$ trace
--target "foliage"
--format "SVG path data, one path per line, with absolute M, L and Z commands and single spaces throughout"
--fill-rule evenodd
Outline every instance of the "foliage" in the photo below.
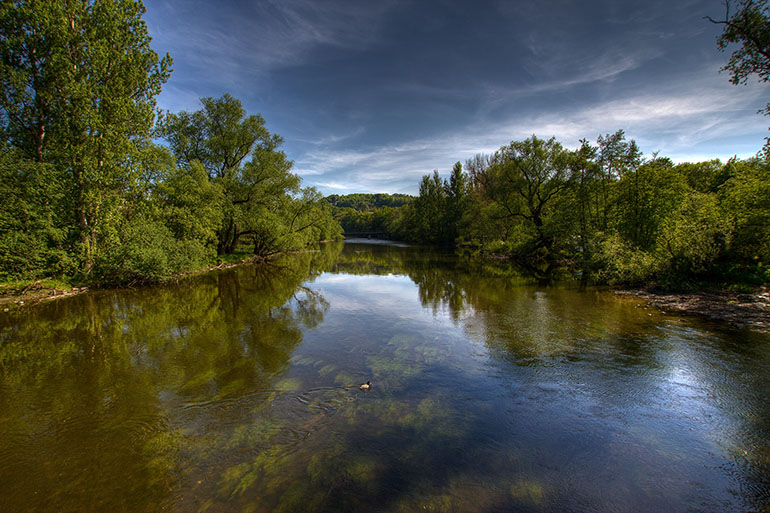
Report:
M 654 246 L 663 223 L 678 206 L 686 192 L 685 178 L 674 170 L 670 160 L 659 158 L 648 162 L 627 173 L 614 185 L 615 195 L 616 226 L 618 233 L 635 246 L 645 250 L 651 250 Z
M 0 149 L 0 195 L 3 199 L 0 209 L 0 263 L 0 276 L 4 279 L 25 278 L 38 278 L 46 273 L 55 274 L 68 271 L 73 262 L 65 250 L 68 234 L 66 218 L 61 218 L 61 212 L 55 207 L 62 201 L 59 183 L 60 177 L 53 166 L 35 162 L 23 157 L 17 150 L 5 147 Z
M 167 277 L 179 268 L 175 259 L 179 257 L 177 242 L 170 230 L 157 221 L 140 215 L 130 221 L 126 221 L 121 228 L 119 241 L 109 246 L 96 263 L 95 274 L 100 282 L 106 284 L 116 284 L 159 281 Z
M 235 253 L 243 240 L 262 256 L 302 248 L 320 240 L 340 237 L 341 229 L 316 191 L 300 188 L 300 178 L 291 172 L 292 163 L 280 149 L 282 138 L 269 132 L 261 115 L 247 115 L 240 101 L 227 94 L 220 98 L 202 98 L 202 110 L 168 115 L 156 125 L 155 98 L 171 73 L 171 60 L 152 51 L 141 0 L 79 0 L 72 2 L 22 0 L 0 4 L 0 128 L 4 141 L 0 153 L 0 186 L 4 200 L 0 206 L 0 277 L 7 279 L 32 279 L 47 275 L 79 274 L 82 281 L 114 284 L 164 280 L 174 274 L 206 265 L 219 254 Z M 154 144 L 151 139 L 160 133 L 168 139 L 170 149 Z
M 467 175 L 458 162 L 447 181 L 436 172 L 421 179 L 419 196 L 412 203 L 396 208 L 384 207 L 367 213 L 365 219 L 344 208 L 340 218 L 350 232 L 364 226 L 380 229 L 403 240 L 479 248 L 484 252 L 513 260 L 539 280 L 546 281 L 566 272 L 581 276 L 581 280 L 617 284 L 683 286 L 706 280 L 729 281 L 735 279 L 764 283 L 769 279 L 767 256 L 770 252 L 770 167 L 764 158 L 673 164 L 669 159 L 655 155 L 646 160 L 633 140 L 627 141 L 622 130 L 599 137 L 596 146 L 584 139 L 577 150 L 568 150 L 553 138 L 546 140 L 533 136 L 523 141 L 515 141 L 491 155 L 478 155 L 466 162 Z
M 732 169 L 733 176 L 720 188 L 718 196 L 733 227 L 733 241 L 729 249 L 730 260 L 736 264 L 748 267 L 767 265 L 770 254 L 770 164 L 767 160 L 751 159 L 747 161 L 728 163 Z
M 694 277 L 708 273 L 713 267 L 716 261 L 728 249 L 732 234 L 732 228 L 721 209 L 717 197 L 713 195 L 696 192 L 686 197 L 676 212 L 664 221 L 657 245 L 665 260 L 667 269 L 677 277 Z
M 725 0 L 725 13 L 723 19 L 717 20 L 707 17 L 710 22 L 723 26 L 723 32 L 717 39 L 717 44 L 720 51 L 724 51 L 734 45 L 740 45 L 731 55 L 729 60 L 722 70 L 730 72 L 730 81 L 734 84 L 745 84 L 751 76 L 756 75 L 760 81 L 765 82 L 770 81 L 770 7 L 767 0 Z M 770 102 L 764 110 L 765 115 L 770 115 Z
M 136 179 L 132 165 L 133 156 L 149 137 L 154 123 L 155 97 L 170 74 L 171 59 L 167 56 L 161 59 L 150 47 L 151 38 L 143 21 L 144 5 L 139 1 L 119 0 L 114 2 L 94 1 L 61 2 L 47 1 L 3 2 L 0 6 L 0 70 L 2 89 L 0 100 L 4 132 L 11 144 L 30 159 L 54 165 L 62 174 L 61 186 L 67 201 L 58 207 L 71 211 L 78 242 L 76 250 L 81 260 L 83 272 L 88 273 L 100 250 L 99 234 L 104 224 L 115 218 L 113 210 L 120 205 L 119 197 Z
M 222 215 L 223 192 L 218 185 L 210 182 L 202 165 L 196 161 L 187 168 L 172 168 L 168 174 L 154 189 L 151 200 L 159 206 L 165 223 L 178 240 L 197 240 L 212 246 L 216 243 L 217 231 L 222 222 Z
M 328 210 L 317 208 L 320 198 L 314 191 L 300 189 L 300 178 L 291 172 L 292 163 L 280 149 L 282 138 L 268 131 L 261 115 L 248 115 L 239 100 L 227 94 L 220 98 L 202 98 L 202 110 L 169 115 L 164 126 L 167 139 L 180 167 L 202 166 L 208 179 L 207 186 L 221 190 L 220 209 L 222 217 L 216 232 L 217 253 L 226 254 L 235 252 L 243 237 L 250 238 L 256 255 L 268 256 L 280 251 L 301 248 L 319 240 L 321 236 L 332 238 L 339 236 L 341 230 L 333 224 Z M 204 179 L 198 170 L 198 179 Z

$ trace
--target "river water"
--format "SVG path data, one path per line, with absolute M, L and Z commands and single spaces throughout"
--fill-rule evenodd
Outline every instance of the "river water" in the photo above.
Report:
M 632 299 L 570 286 L 540 287 L 502 265 L 420 248 L 362 242 L 325 245 L 321 251 L 289 256 L 269 266 L 244 266 L 157 287 L 90 293 L 0 315 L 0 512 L 17 512 L 613 512 L 770 512 L 770 337 L 660 313 Z M 367 392 L 358 389 L 367 380 L 373 385 Z

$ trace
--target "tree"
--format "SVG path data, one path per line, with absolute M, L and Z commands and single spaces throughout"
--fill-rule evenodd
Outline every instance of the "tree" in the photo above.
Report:
M 731 44 L 740 44 L 739 48 L 732 53 L 728 62 L 722 69 L 730 73 L 730 81 L 734 84 L 745 84 L 751 76 L 756 75 L 760 81 L 765 82 L 770 81 L 770 6 L 767 0 L 739 0 L 734 2 L 726 0 L 724 19 L 716 20 L 709 16 L 705 17 L 711 22 L 723 26 L 723 32 L 717 39 L 717 44 L 720 51 L 725 51 Z M 765 106 L 764 113 L 770 116 L 770 102 Z
M 218 254 L 234 253 L 242 239 L 250 238 L 253 243 L 254 253 L 263 258 L 288 249 L 295 249 L 329 234 L 333 237 L 339 236 L 340 228 L 332 219 L 325 202 L 321 205 L 318 193 L 310 189 L 300 189 L 301 178 L 291 172 L 293 163 L 280 148 L 283 142 L 281 137 L 268 131 L 261 115 L 248 115 L 241 102 L 227 93 L 220 98 L 202 98 L 202 110 L 169 115 L 164 126 L 165 135 L 176 157 L 180 168 L 204 167 L 209 182 L 221 192 L 221 221 L 216 232 Z
M 188 167 L 197 162 L 203 165 L 210 181 L 221 187 L 224 200 L 222 206 L 223 219 L 217 232 L 217 250 L 219 254 L 233 253 L 242 235 L 247 217 L 255 215 L 253 210 L 273 194 L 283 195 L 287 189 L 299 187 L 298 178 L 290 173 L 292 163 L 278 149 L 282 143 L 280 136 L 270 133 L 265 126 L 265 120 L 259 115 L 248 115 L 241 102 L 227 93 L 220 98 L 201 98 L 202 109 L 192 113 L 184 112 L 169 115 L 164 126 L 166 137 L 180 167 Z
M 631 173 L 626 174 L 616 185 L 616 203 L 617 207 L 616 228 L 619 234 L 634 247 L 647 251 L 653 250 L 664 220 L 679 208 L 680 203 L 689 192 L 685 177 L 674 169 L 672 162 L 666 158 L 657 158 L 643 164 Z
M 598 149 L 598 161 L 601 171 L 601 188 L 602 192 L 601 199 L 601 205 L 597 205 L 597 210 L 601 213 L 602 229 L 607 229 L 611 207 L 610 200 L 610 192 L 611 184 L 637 168 L 641 162 L 641 154 L 634 140 L 626 141 L 625 134 L 622 129 L 612 134 L 597 137 Z
M 467 176 L 463 171 L 462 164 L 458 161 L 453 167 L 447 187 L 447 201 L 446 216 L 447 236 L 448 242 L 455 243 L 459 235 L 461 221 L 467 205 L 468 193 Z
M 501 209 L 500 217 L 512 222 L 518 222 L 521 233 L 520 255 L 522 263 L 530 267 L 541 277 L 548 277 L 553 269 L 558 254 L 554 245 L 564 225 L 559 218 L 560 210 L 554 207 L 560 202 L 571 180 L 570 155 L 555 138 L 544 140 L 533 136 L 523 141 L 516 141 L 500 149 L 494 156 L 493 164 L 479 176 L 484 185 L 485 192 Z
M 48 0 L 19 0 L 0 3 L 0 115 L 3 133 L 13 146 L 35 161 L 53 164 L 68 175 L 64 207 L 73 213 L 85 275 L 89 273 L 99 251 L 99 233 L 110 214 L 120 203 L 118 196 L 137 178 L 132 173 L 132 154 L 149 139 L 155 120 L 155 98 L 171 72 L 171 58 L 167 55 L 161 59 L 150 47 L 151 38 L 142 17 L 145 10 L 141 0 L 78 0 L 67 2 Z
M 434 170 L 433 175 L 423 175 L 419 189 L 419 195 L 414 204 L 417 223 L 415 234 L 419 242 L 434 243 L 445 242 L 446 228 L 443 221 L 446 209 L 447 193 L 447 187 L 445 183 L 440 177 L 438 171 Z

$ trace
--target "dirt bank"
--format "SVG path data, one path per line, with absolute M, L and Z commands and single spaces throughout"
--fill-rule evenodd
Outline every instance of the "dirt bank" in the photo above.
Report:
M 630 291 L 617 291 L 616 294 L 637 297 L 645 300 L 662 311 L 703 317 L 715 321 L 722 322 L 734 328 L 747 328 L 770 334 L 770 291 L 763 287 L 751 293 L 718 292 L 678 294 L 660 293 L 640 290 Z

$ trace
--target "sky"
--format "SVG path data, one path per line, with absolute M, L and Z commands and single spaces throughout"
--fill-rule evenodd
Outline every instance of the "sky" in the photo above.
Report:
M 284 149 L 306 186 L 315 186 L 326 195 L 358 192 L 417 193 L 420 178 L 436 169 L 447 177 L 453 164 L 533 135 L 543 138 L 556 137 L 565 147 L 576 148 L 582 138 L 595 142 L 598 136 L 623 129 L 648 157 L 656 152 L 677 162 L 752 156 L 763 146 L 770 119 L 757 113 L 767 102 L 768 84 L 732 85 L 727 72 L 719 72 L 731 53 L 718 52 L 716 39 L 722 29 L 703 18 L 724 16 L 721 0 L 477 0 L 473 1 L 411 0 L 145 0 L 147 22 L 155 51 L 174 58 L 174 71 L 157 100 L 159 108 L 173 112 L 199 110 L 201 97 L 220 97 L 227 92 L 239 99 L 250 114 L 261 113 L 269 130 L 284 137 Z

